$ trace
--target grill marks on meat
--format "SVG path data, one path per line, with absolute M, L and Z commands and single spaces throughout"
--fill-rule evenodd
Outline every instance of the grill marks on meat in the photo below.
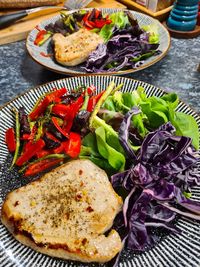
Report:
M 105 172 L 88 160 L 74 160 L 46 174 L 38 180 L 31 183 L 8 194 L 2 208 L 2 221 L 9 230 L 20 242 L 31 247 L 36 250 L 49 255 L 66 259 L 77 260 L 85 262 L 106 262 L 113 258 L 122 248 L 122 244 L 119 235 L 115 230 L 111 230 L 107 237 L 103 234 L 112 227 L 114 218 L 121 208 L 122 204 L 122 200 L 114 191 Z
M 72 34 L 66 37 L 59 33 L 54 34 L 53 38 L 54 46 L 55 58 L 57 62 L 63 65 L 68 66 L 75 66 L 80 64 L 86 61 L 90 53 L 97 48 L 98 44 L 103 43 L 103 39 L 97 34 L 88 30 L 84 29 L 80 29 L 79 31 Z

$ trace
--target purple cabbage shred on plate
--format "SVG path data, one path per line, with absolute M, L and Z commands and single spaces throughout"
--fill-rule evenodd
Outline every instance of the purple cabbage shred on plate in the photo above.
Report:
M 179 214 L 194 219 L 200 220 L 200 203 L 189 199 L 186 192 L 190 192 L 191 187 L 195 185 L 200 185 L 200 178 L 195 173 L 195 169 L 199 160 L 199 156 L 191 144 L 191 138 L 182 136 L 175 136 L 175 127 L 169 122 L 163 125 L 158 129 L 148 134 L 145 138 L 138 153 L 134 152 L 129 141 L 129 128 L 131 119 L 137 112 L 135 108 L 126 114 L 119 130 L 119 136 L 120 142 L 128 156 L 129 160 L 132 164 L 123 172 L 115 174 L 111 177 L 112 184 L 115 189 L 123 191 L 124 199 L 123 209 L 118 215 L 115 221 L 114 227 L 118 230 L 124 240 L 126 240 L 126 247 L 135 251 L 143 251 L 153 246 L 156 240 L 156 236 L 152 231 L 156 229 L 165 229 L 176 234 L 181 230 L 174 224 L 174 220 L 177 214 Z
M 149 33 L 141 29 L 137 25 L 133 27 L 129 26 L 123 29 L 118 29 L 116 26 L 113 30 L 112 38 L 106 43 L 98 45 L 97 49 L 90 54 L 85 67 L 84 67 L 87 72 L 106 72 L 104 71 L 113 72 L 128 69 L 136 68 L 143 64 L 144 60 L 152 56 L 160 53 L 158 49 L 160 43 L 149 43 Z

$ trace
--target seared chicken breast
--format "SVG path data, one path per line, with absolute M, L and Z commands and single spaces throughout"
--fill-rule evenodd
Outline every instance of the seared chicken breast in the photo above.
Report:
M 103 39 L 97 34 L 86 29 L 80 29 L 80 30 L 66 37 L 59 33 L 54 34 L 53 37 L 54 46 L 55 58 L 57 62 L 63 65 L 68 66 L 75 66 L 82 63 L 87 60 L 88 57 L 91 52 L 97 48 L 98 44 L 103 43 Z
M 111 228 L 115 217 L 122 207 L 122 199 L 116 194 L 111 185 L 105 172 L 90 161 L 88 160 L 74 160 L 63 165 L 46 174 L 39 179 L 8 194 L 3 205 L 1 217 L 3 223 L 18 241 L 40 252 L 51 256 L 85 262 L 105 262 L 111 260 L 122 248 L 122 243 L 119 235 L 115 230 L 111 230 L 108 235 L 103 234 Z

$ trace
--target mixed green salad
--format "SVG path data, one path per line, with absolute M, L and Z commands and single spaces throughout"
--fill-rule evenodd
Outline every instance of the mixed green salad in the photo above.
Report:
M 80 158 L 87 158 L 106 171 L 114 188 L 122 197 L 124 201 L 123 209 L 117 216 L 113 226 L 120 234 L 126 247 L 135 251 L 143 251 L 155 244 L 158 234 L 154 229 L 165 229 L 176 234 L 181 230 L 173 223 L 177 213 L 200 221 L 200 203 L 191 200 L 191 187 L 200 184 L 200 179 L 196 171 L 199 161 L 199 131 L 197 123 L 192 116 L 176 110 L 179 102 L 178 96 L 174 93 L 166 94 L 160 97 L 154 96 L 148 97 L 142 87 L 138 86 L 137 90 L 128 92 L 122 92 L 123 84 L 117 85 L 112 81 L 107 89 L 97 94 L 94 86 L 81 85 L 70 92 L 66 88 L 56 89 L 40 97 L 30 113 L 26 114 L 24 107 L 15 111 L 16 122 L 14 127 L 6 130 L 6 142 L 9 150 L 13 155 L 12 167 L 17 168 L 19 172 L 27 176 L 38 174 L 71 159 Z M 113 264 L 117 264 L 118 256 Z
M 103 44 L 99 44 L 96 50 L 92 51 L 84 65 L 81 67 L 88 72 L 103 72 L 107 71 L 110 72 L 128 69 L 136 68 L 143 64 L 144 60 L 160 53 L 159 49 L 159 36 L 157 27 L 155 24 L 151 25 L 145 25 L 141 27 L 131 13 L 127 11 L 120 11 L 109 14 L 103 14 L 99 9 L 95 9 L 91 10 L 83 10 L 70 14 L 65 11 L 61 11 L 61 18 L 54 23 L 51 23 L 45 26 L 45 29 L 38 29 L 38 31 L 34 44 L 41 46 L 55 33 L 60 33 L 65 36 L 68 36 L 76 32 L 82 28 L 85 28 L 98 34 L 103 38 L 104 42 Z

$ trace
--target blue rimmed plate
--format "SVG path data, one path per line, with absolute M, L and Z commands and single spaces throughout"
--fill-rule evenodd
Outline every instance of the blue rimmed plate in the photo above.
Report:
M 75 75 L 73 76 L 88 74 L 81 66 L 69 67 L 63 66 L 56 62 L 53 56 L 44 56 L 47 55 L 53 55 L 53 52 L 51 44 L 51 40 L 48 40 L 44 45 L 40 46 L 34 45 L 34 41 L 38 32 L 37 28 L 44 29 L 45 26 L 51 23 L 53 23 L 61 17 L 59 15 L 51 18 L 42 22 L 35 28 L 30 32 L 27 38 L 26 45 L 28 52 L 33 59 L 38 63 L 50 70 L 56 72 L 68 75 Z M 138 71 L 146 68 L 154 64 L 162 59 L 167 53 L 170 47 L 170 36 L 168 32 L 164 26 L 157 20 L 147 15 L 134 11 L 130 11 L 134 17 L 138 22 L 140 26 L 155 24 L 158 30 L 160 41 L 159 49 L 161 52 L 160 54 L 153 56 L 145 60 L 144 64 L 135 68 L 127 70 L 115 72 L 109 72 L 101 73 L 101 75 L 109 75 L 111 74 L 116 75 L 121 75 L 130 73 Z M 112 13 L 121 10 L 119 9 L 102 9 L 102 13 Z

